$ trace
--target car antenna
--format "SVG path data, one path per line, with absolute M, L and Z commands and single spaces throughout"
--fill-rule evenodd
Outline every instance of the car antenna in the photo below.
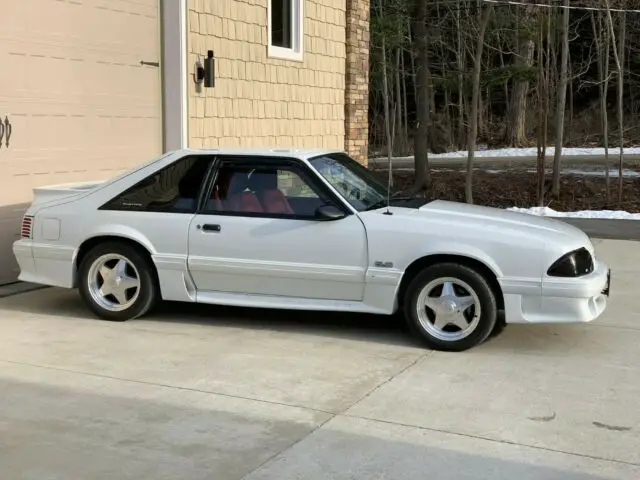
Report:
M 389 208 L 390 204 L 390 194 L 393 178 L 392 163 L 392 154 L 391 149 L 389 149 L 388 158 L 389 162 L 388 165 L 388 175 L 387 196 L 387 200 L 386 211 L 382 213 L 385 215 L 393 215 Z

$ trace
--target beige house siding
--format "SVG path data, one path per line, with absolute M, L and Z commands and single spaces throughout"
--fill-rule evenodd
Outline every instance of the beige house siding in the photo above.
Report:
M 216 58 L 216 84 L 214 88 L 203 88 L 189 81 L 189 146 L 194 148 L 226 146 L 267 147 L 287 146 L 345 148 L 345 112 L 346 24 L 345 0 L 305 0 L 304 5 L 304 51 L 302 61 L 277 59 L 267 56 L 267 0 L 189 0 L 189 75 L 193 74 L 198 56 L 205 57 L 208 50 L 213 50 Z

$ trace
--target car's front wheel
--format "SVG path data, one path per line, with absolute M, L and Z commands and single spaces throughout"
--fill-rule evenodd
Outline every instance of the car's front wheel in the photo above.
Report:
M 113 321 L 124 321 L 142 316 L 153 306 L 158 297 L 158 290 L 152 263 L 143 253 L 133 246 L 123 242 L 107 242 L 96 246 L 84 256 L 79 268 L 79 290 L 82 298 L 92 312 L 102 319 Z
M 444 263 L 430 266 L 417 275 L 409 285 L 404 303 L 405 315 L 412 332 L 430 348 L 447 351 L 464 351 L 485 341 L 495 326 L 497 318 L 497 307 L 496 296 L 487 280 L 475 270 L 464 265 L 453 263 Z

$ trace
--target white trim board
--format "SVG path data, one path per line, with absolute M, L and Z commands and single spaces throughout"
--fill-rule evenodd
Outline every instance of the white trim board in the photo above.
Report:
M 187 62 L 188 54 L 187 50 L 188 20 L 188 0 L 160 0 L 160 6 L 162 21 L 161 33 L 162 37 L 162 84 L 163 106 L 163 148 L 164 152 L 180 149 L 188 147 L 188 79 Z
M 290 0 L 292 13 L 292 22 L 290 26 L 292 38 L 292 48 L 285 48 L 272 45 L 272 33 L 271 29 L 272 9 L 272 0 L 268 0 L 267 9 L 267 57 L 303 62 L 304 52 L 304 0 Z

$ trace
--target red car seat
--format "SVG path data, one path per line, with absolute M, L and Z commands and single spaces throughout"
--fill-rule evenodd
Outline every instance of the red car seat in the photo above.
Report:
M 229 183 L 226 202 L 223 199 L 223 204 L 224 210 L 235 212 L 260 213 L 265 212 L 256 196 L 252 191 L 247 190 L 248 182 L 248 172 L 235 172 Z
M 293 215 L 294 213 L 289 203 L 283 193 L 277 186 L 278 181 L 277 174 L 277 170 L 271 171 L 254 171 L 249 178 L 249 188 L 254 191 L 263 208 L 265 213 L 282 214 L 286 214 Z

